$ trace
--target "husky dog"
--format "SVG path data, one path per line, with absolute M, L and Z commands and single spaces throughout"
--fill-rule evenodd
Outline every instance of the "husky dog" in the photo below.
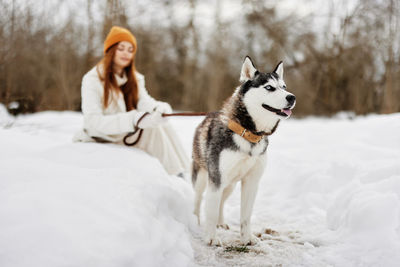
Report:
M 205 209 L 206 214 L 205 235 L 205 241 L 210 245 L 221 245 L 221 241 L 216 236 L 216 227 L 229 228 L 224 222 L 223 209 L 225 201 L 232 192 L 237 182 L 241 182 L 240 240 L 243 245 L 251 245 L 257 243 L 258 239 L 251 233 L 250 220 L 259 182 L 266 164 L 266 151 L 268 144 L 268 136 L 275 131 L 281 119 L 285 119 L 289 117 L 296 101 L 295 96 L 287 91 L 283 76 L 283 62 L 279 63 L 272 73 L 261 73 L 255 67 L 251 59 L 247 55 L 242 66 L 240 78 L 241 84 L 224 104 L 221 111 L 208 114 L 202 122 L 196 129 L 193 145 L 193 151 L 192 180 L 195 192 L 195 203 L 194 212 L 200 224 L 200 207 L 203 193 L 207 186 Z

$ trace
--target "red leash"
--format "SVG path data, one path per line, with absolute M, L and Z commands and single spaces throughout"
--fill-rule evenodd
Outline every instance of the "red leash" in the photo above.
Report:
M 208 114 L 205 112 L 182 112 L 180 113 L 175 113 L 167 114 L 163 113 L 162 116 L 162 117 L 179 116 L 204 116 Z
M 124 144 L 128 146 L 132 146 L 138 143 L 142 135 L 143 129 L 139 128 L 136 125 L 134 131 L 129 133 L 125 136 L 123 140 Z M 174 113 L 168 114 L 164 113 L 163 112 L 162 117 L 183 116 L 204 116 L 208 114 L 205 112 L 182 112 L 180 113 Z M 139 130 L 139 135 L 137 139 L 134 142 L 130 143 L 126 140 L 130 137 L 138 132 Z M 138 120 L 137 124 L 146 116 L 150 113 L 147 112 L 146 113 L 142 115 L 142 117 Z

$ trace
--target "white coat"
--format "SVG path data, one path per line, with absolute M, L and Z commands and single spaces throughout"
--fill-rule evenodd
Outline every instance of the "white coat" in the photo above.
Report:
M 100 78 L 97 71 L 97 67 L 93 67 L 89 72 L 85 74 L 82 80 L 81 94 L 82 98 L 82 110 L 84 121 L 83 129 L 73 136 L 73 141 L 80 141 L 93 142 L 96 137 L 109 142 L 120 143 L 128 132 L 133 132 L 134 128 L 139 118 L 146 112 L 152 112 L 161 102 L 154 100 L 148 93 L 145 87 L 144 76 L 137 72 L 135 73 L 138 84 L 138 98 L 137 109 L 133 110 L 127 112 L 123 95 L 121 91 L 111 93 L 109 105 L 105 109 L 103 104 L 104 92 L 103 83 Z M 156 128 L 144 129 L 140 140 L 135 147 L 140 148 L 159 159 L 169 174 L 175 174 L 188 171 L 189 167 L 189 162 L 175 132 L 168 123 Z M 127 77 L 125 73 L 122 77 L 115 75 L 118 86 L 121 86 L 127 82 Z M 137 138 L 133 135 L 132 140 Z M 101 65 L 99 70 L 102 71 Z

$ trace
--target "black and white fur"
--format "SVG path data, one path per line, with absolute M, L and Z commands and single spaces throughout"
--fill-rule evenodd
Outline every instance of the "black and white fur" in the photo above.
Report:
M 283 76 L 283 63 L 279 63 L 272 73 L 261 73 L 255 67 L 250 57 L 246 57 L 242 66 L 240 79 L 241 84 L 224 104 L 220 111 L 209 114 L 196 129 L 193 145 L 193 153 L 192 180 L 195 191 L 195 203 L 194 212 L 197 216 L 200 224 L 200 207 L 203 193 L 207 186 L 205 208 L 206 217 L 205 230 L 205 241 L 210 245 L 221 245 L 221 241 L 216 236 L 216 227 L 230 228 L 224 222 L 223 210 L 225 201 L 232 192 L 237 182 L 241 181 L 241 204 L 240 227 L 241 243 L 245 245 L 257 243 L 257 238 L 251 233 L 250 220 L 259 182 L 266 164 L 266 151 L 268 144 L 267 134 L 259 142 L 255 144 L 248 141 L 228 128 L 228 121 L 232 119 L 255 134 L 269 133 L 275 128 L 281 119 L 289 118 L 292 109 L 295 105 L 295 96 L 287 91 Z

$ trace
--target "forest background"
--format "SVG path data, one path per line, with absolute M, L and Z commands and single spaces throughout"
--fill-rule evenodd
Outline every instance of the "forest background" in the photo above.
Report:
M 169 102 L 176 110 L 208 111 L 217 110 L 238 85 L 241 65 L 245 56 L 250 55 L 260 71 L 271 71 L 280 60 L 284 61 L 286 82 L 289 91 L 297 96 L 296 116 L 319 115 L 331 115 L 341 111 L 348 111 L 357 114 L 400 112 L 400 2 L 393 0 L 331 0 L 327 1 L 309 0 L 295 1 L 213 0 L 167 0 L 163 1 L 93 0 L 36 0 L 0 0 L 0 102 L 15 112 L 34 112 L 48 110 L 81 110 L 80 88 L 82 76 L 101 59 L 103 41 L 112 25 L 124 26 L 131 30 L 138 40 L 138 49 L 135 61 L 138 71 L 145 75 L 147 89 L 154 98 Z

